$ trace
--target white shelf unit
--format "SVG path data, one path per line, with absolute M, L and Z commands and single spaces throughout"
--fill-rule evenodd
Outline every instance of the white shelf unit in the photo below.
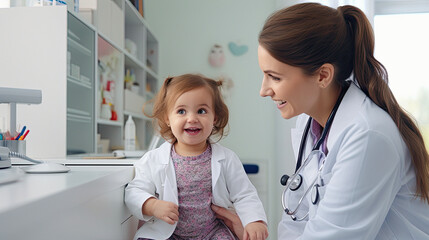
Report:
M 0 54 L 0 62 L 6 70 L 1 81 L 1 86 L 41 89 L 43 96 L 42 104 L 33 106 L 18 106 L 17 121 L 28 125 L 31 130 L 27 142 L 27 154 L 33 157 L 43 157 L 54 158 L 76 153 L 96 153 L 99 145 L 97 134 L 110 141 L 110 145 L 116 148 L 123 148 L 124 126 L 128 115 L 132 115 L 135 122 L 138 145 L 135 149 L 146 149 L 153 132 L 150 119 L 143 115 L 142 111 L 129 110 L 125 97 L 124 81 L 126 69 L 133 69 L 136 81 L 140 87 L 136 94 L 139 100 L 138 104 L 143 106 L 144 102 L 152 98 L 158 89 L 159 78 L 157 74 L 157 62 L 148 67 L 148 59 L 157 61 L 158 43 L 145 20 L 128 0 L 90 0 L 96 8 L 89 11 L 86 9 L 80 13 L 72 12 L 73 7 L 67 6 L 37 7 L 27 7 L 0 9 L 1 20 L 8 24 L 0 24 L 0 31 L 9 38 L 2 38 L 0 48 L 4 54 Z M 101 100 L 99 90 L 101 73 L 98 62 L 106 60 L 107 56 L 102 47 L 106 47 L 116 53 L 117 59 L 111 80 L 115 81 L 114 107 L 117 114 L 117 121 L 101 118 L 100 113 Z M 130 54 L 125 46 L 125 38 L 135 42 L 137 55 Z M 45 139 L 55 139 L 52 144 L 45 141 Z M 147 52 L 152 52 L 152 56 L 148 56 Z
M 134 54 L 124 49 L 125 64 L 124 62 L 125 69 L 132 70 L 135 75 L 135 82 L 138 83 L 139 88 L 138 92 L 134 93 L 125 89 L 124 108 L 125 120 L 131 115 L 136 125 L 136 139 L 137 144 L 136 149 L 147 149 L 148 145 L 153 134 L 151 119 L 147 118 L 143 113 L 143 109 L 144 102 L 151 100 L 155 95 L 158 90 L 158 86 L 160 81 L 158 75 L 158 57 L 153 57 L 149 55 L 150 51 L 154 55 L 158 55 L 158 42 L 150 29 L 148 24 L 133 5 L 127 0 L 124 2 L 125 24 L 125 38 L 135 43 L 137 47 Z M 148 63 L 148 59 L 156 58 L 156 69 L 152 70 Z M 142 103 L 135 106 L 135 101 Z
M 153 98 L 158 89 L 159 78 L 157 74 L 158 58 L 158 42 L 153 34 L 149 29 L 148 24 L 129 0 L 98 0 L 96 3 L 97 9 L 93 11 L 95 15 L 93 18 L 96 26 L 98 38 L 98 60 L 101 61 L 106 57 L 106 47 L 116 54 L 118 58 L 114 71 L 116 92 L 115 95 L 114 107 L 117 114 L 117 120 L 114 121 L 101 118 L 99 108 L 103 100 L 100 96 L 105 94 L 96 93 L 96 132 L 101 135 L 101 139 L 108 139 L 110 143 L 110 150 L 120 149 L 123 145 L 125 123 L 128 118 L 128 114 L 132 116 L 136 126 L 136 150 L 147 149 L 148 145 L 153 133 L 151 119 L 147 118 L 143 113 L 142 108 L 145 102 Z M 123 89 L 126 85 L 125 80 L 125 76 L 127 70 L 132 71 L 135 75 L 135 81 L 139 86 L 138 92 L 132 92 L 128 89 Z M 98 67 L 96 85 L 97 91 L 100 91 L 102 82 L 100 78 L 107 77 L 101 72 L 102 68 Z M 130 52 L 126 43 L 127 39 L 132 41 L 136 45 L 134 54 Z M 152 70 L 147 64 L 147 59 L 152 59 L 155 63 L 156 69 Z M 108 60 L 104 62 L 104 66 L 108 65 Z M 152 51 L 151 57 L 147 54 Z M 151 91 L 147 94 L 147 89 Z M 100 143 L 95 142 L 96 146 Z M 147 88 L 147 85 L 152 87 Z

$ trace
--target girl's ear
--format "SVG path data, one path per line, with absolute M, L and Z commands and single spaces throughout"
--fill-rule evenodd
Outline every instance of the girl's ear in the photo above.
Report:
M 324 63 L 319 69 L 319 76 L 318 83 L 321 88 L 325 88 L 331 84 L 334 78 L 335 69 L 333 65 L 329 63 Z

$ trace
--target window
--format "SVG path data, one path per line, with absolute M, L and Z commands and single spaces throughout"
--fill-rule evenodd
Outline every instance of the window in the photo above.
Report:
M 427 149 L 429 149 L 429 46 L 429 13 L 409 13 L 403 14 L 376 15 L 374 19 L 375 41 L 375 56 L 386 68 L 389 75 L 389 85 L 399 103 L 403 108 L 414 116 L 424 137 Z

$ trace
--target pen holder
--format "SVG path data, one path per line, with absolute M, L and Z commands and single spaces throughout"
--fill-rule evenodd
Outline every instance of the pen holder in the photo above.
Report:
M 24 140 L 0 140 L 0 146 L 8 147 L 11 152 L 15 152 L 26 155 L 26 141 Z

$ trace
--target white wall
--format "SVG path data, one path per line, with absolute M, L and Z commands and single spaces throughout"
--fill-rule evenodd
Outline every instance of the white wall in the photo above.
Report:
M 42 103 L 35 105 L 17 104 L 17 122 L 19 130 L 25 125 L 30 131 L 26 139 L 26 154 L 34 158 L 51 158 L 64 157 L 66 153 L 66 74 L 67 18 L 66 7 L 58 7 L 10 8 L 0 8 L 0 31 L 3 35 L 0 39 L 0 66 L 1 70 L 0 87 L 33 89 L 42 90 Z M 0 104 L 0 121 L 3 116 L 7 123 L 4 130 L 9 129 L 9 104 Z M 0 123 L 0 129 L 4 126 Z
M 234 150 L 244 162 L 257 162 L 260 166 L 267 191 L 269 197 L 264 204 L 269 218 L 271 240 L 277 238 L 277 225 L 281 212 L 280 195 L 281 187 L 279 183 L 280 174 L 286 172 L 285 159 L 294 164 L 294 159 L 282 155 L 280 161 L 275 157 L 286 152 L 291 156 L 289 125 L 294 122 L 282 120 L 271 99 L 264 99 L 259 96 L 260 85 L 263 75 L 259 68 L 257 57 L 258 35 L 266 19 L 275 9 L 275 1 L 240 0 L 236 1 L 221 0 L 215 1 L 198 1 L 194 0 L 172 1 L 159 0 L 157 1 L 145 1 L 145 17 L 159 42 L 160 56 L 160 76 L 163 78 L 190 72 L 197 72 L 213 78 L 223 75 L 227 75 L 233 80 L 234 84 L 231 94 L 226 100 L 230 111 L 230 134 L 220 143 Z M 208 62 L 208 56 L 210 49 L 213 44 L 219 44 L 223 47 L 226 57 L 225 65 L 219 69 L 211 67 Z M 241 56 L 233 56 L 227 47 L 230 41 L 247 45 L 249 49 L 247 53 Z M 286 142 L 278 143 L 278 136 L 285 136 Z M 281 153 L 275 153 L 279 147 Z M 281 125 L 280 130 L 275 125 Z

